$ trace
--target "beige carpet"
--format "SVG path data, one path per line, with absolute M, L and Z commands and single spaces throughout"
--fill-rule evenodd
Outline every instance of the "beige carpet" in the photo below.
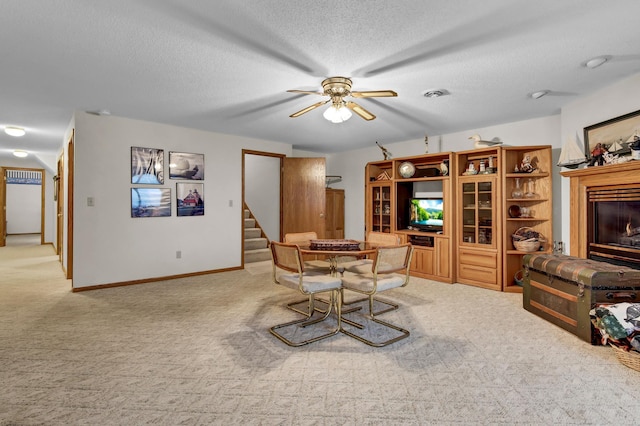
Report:
M 297 317 L 283 303 L 301 297 L 271 283 L 269 273 L 228 272 L 199 277 L 72 294 L 50 246 L 0 248 L 0 425 L 229 425 L 302 425 L 551 424 L 636 425 L 640 423 L 640 373 L 619 364 L 609 348 L 592 346 L 523 310 L 520 294 L 505 294 L 462 285 L 449 285 L 415 278 L 408 288 L 390 291 L 388 297 L 402 304 L 401 310 L 385 314 L 386 319 L 411 329 L 411 337 L 384 349 L 371 348 L 343 334 L 300 348 L 290 348 L 268 333 L 268 327 Z

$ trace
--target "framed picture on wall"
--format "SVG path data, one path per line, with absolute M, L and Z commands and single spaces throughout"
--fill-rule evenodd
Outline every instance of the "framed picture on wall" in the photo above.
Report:
M 135 218 L 144 217 L 164 217 L 171 216 L 171 189 L 167 188 L 131 188 L 131 217 Z
M 170 179 L 204 180 L 204 154 L 198 154 L 178 152 L 169 152 L 169 169 Z
M 630 154 L 631 150 L 631 146 L 636 138 L 640 139 L 640 110 L 611 119 L 584 128 L 585 153 L 590 159 L 591 164 L 598 161 L 602 156 L 605 149 L 608 153 L 621 155 Z
M 176 184 L 177 210 L 177 216 L 199 216 L 204 215 L 204 184 L 201 183 L 180 182 Z
M 160 149 L 136 147 L 131 147 L 131 184 L 164 184 L 164 150 Z

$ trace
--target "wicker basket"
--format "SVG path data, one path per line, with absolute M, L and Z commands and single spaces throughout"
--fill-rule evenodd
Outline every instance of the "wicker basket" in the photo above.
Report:
M 630 351 L 626 351 L 616 346 L 609 344 L 614 351 L 619 361 L 624 365 L 630 368 L 640 372 L 640 353 L 632 350 Z
M 538 233 L 538 237 L 534 238 L 526 238 L 522 235 L 528 231 L 533 231 L 538 232 L 528 227 L 520 227 L 512 236 L 512 241 L 514 246 L 516 250 L 526 252 L 534 252 L 539 250 L 541 244 L 544 240 L 541 234 Z

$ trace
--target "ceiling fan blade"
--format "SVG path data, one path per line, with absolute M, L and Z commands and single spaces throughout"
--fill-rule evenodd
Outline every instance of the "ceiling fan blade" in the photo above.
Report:
M 296 93 L 307 94 L 324 95 L 324 93 L 322 92 L 304 91 L 302 90 L 287 90 L 287 92 Z
M 331 99 L 327 100 L 318 102 L 299 111 L 290 115 L 291 118 L 295 118 L 310 111 L 319 107 L 329 102 Z
M 367 121 L 373 120 L 377 117 L 359 105 L 353 102 L 347 102 L 345 106 Z
M 397 97 L 397 93 L 395 91 L 389 90 L 384 90 L 380 91 L 361 91 L 351 92 L 351 96 L 356 98 L 379 97 Z

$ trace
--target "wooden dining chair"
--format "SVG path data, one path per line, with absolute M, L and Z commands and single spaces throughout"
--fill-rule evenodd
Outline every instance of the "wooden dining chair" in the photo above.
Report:
M 345 329 L 342 332 L 371 346 L 381 347 L 396 342 L 409 336 L 410 332 L 405 329 L 376 318 L 379 313 L 374 313 L 374 295 L 392 289 L 406 286 L 409 282 L 409 267 L 413 251 L 412 245 L 408 243 L 395 246 L 382 246 L 377 248 L 375 257 L 369 271 L 365 273 L 355 273 L 345 272 L 342 278 L 342 288 L 366 295 L 368 300 L 368 319 L 382 326 L 401 333 L 397 336 L 380 342 L 375 342 Z
M 271 242 L 271 250 L 273 262 L 272 273 L 272 279 L 274 283 L 297 291 L 307 296 L 308 304 L 304 318 L 277 325 L 270 328 L 271 333 L 286 344 L 292 346 L 300 346 L 320 340 L 334 335 L 341 331 L 341 279 L 327 274 L 306 274 L 299 245 L 275 242 Z M 329 317 L 332 309 L 336 309 L 337 325 L 329 331 L 321 334 L 295 341 L 279 332 L 278 330 L 289 327 L 305 328 L 325 320 Z M 328 308 L 324 311 L 320 311 L 315 308 L 315 296 L 322 293 L 329 293 Z M 319 318 L 313 318 L 316 313 Z

